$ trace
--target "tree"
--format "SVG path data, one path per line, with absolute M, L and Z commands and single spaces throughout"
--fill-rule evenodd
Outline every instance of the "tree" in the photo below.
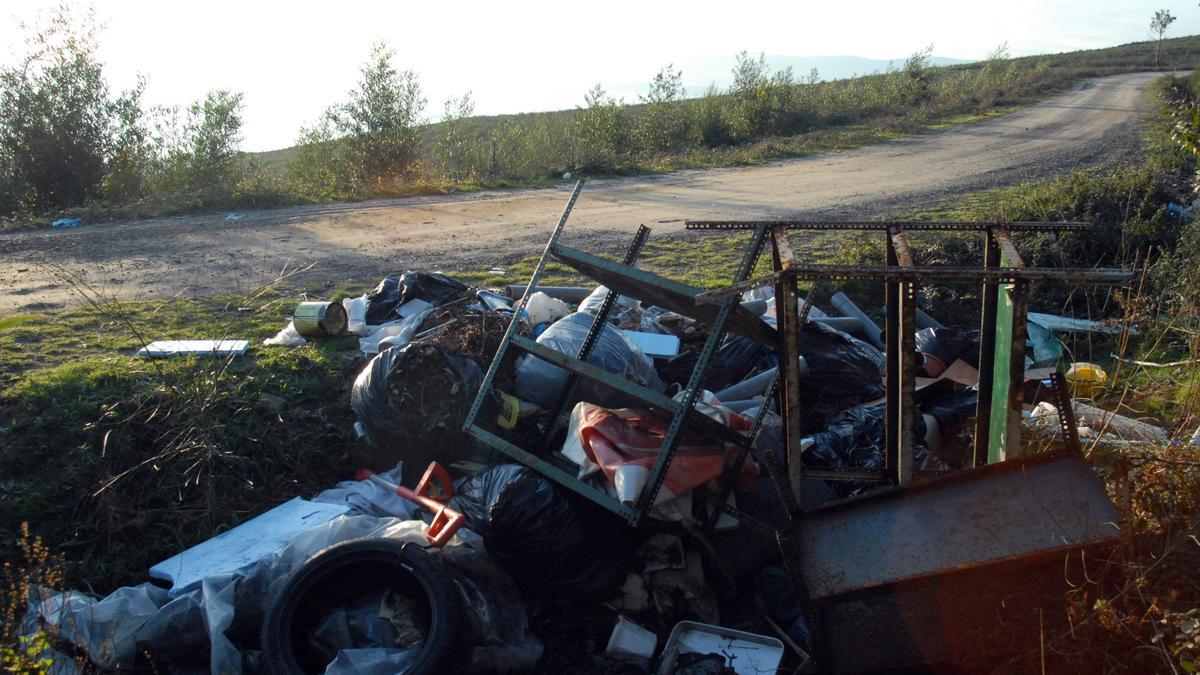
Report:
M 1150 23 L 1150 31 L 1157 36 L 1155 48 L 1155 67 L 1157 68 L 1159 64 L 1162 43 L 1164 35 L 1170 24 L 1177 19 L 1166 8 L 1156 11 Z
M 98 58 L 94 16 L 72 17 L 66 4 L 55 9 L 39 26 L 27 26 L 26 54 L 13 66 L 0 70 L 0 151 L 8 194 L 1 196 L 0 210 L 10 211 L 18 208 L 39 211 L 78 205 L 99 197 L 110 144 L 111 120 L 114 104 Z
M 417 127 L 426 103 L 417 75 L 411 70 L 398 71 L 393 64 L 395 53 L 384 41 L 372 45 L 368 61 L 361 67 L 358 87 L 350 92 L 349 102 L 333 110 L 333 120 L 338 133 L 348 138 L 353 165 L 360 181 L 380 181 L 404 175 L 412 171 L 417 159 L 419 142 Z
M 610 171 L 616 167 L 618 156 L 625 147 L 625 105 L 606 93 L 601 84 L 597 83 L 585 96 L 586 107 L 576 112 L 573 119 L 575 148 L 574 153 L 574 168 L 580 172 L 589 173 Z
M 190 147 L 189 166 L 195 184 L 211 188 L 228 185 L 234 174 L 236 157 L 241 138 L 241 115 L 243 107 L 243 93 L 226 90 L 216 90 L 208 93 L 203 101 L 197 101 L 190 105 L 188 119 L 185 128 Z
M 923 49 L 912 54 L 905 62 L 902 71 L 907 81 L 907 95 L 911 102 L 919 104 L 928 101 L 932 94 L 931 90 L 932 76 L 930 69 L 931 56 L 934 46 L 931 44 Z
M 729 128 L 735 139 L 740 142 L 761 138 L 770 134 L 786 132 L 797 124 L 795 78 L 791 68 L 787 67 L 771 74 L 765 60 L 765 55 L 761 54 L 756 58 L 743 51 L 737 55 L 732 73 L 734 81 L 730 90 L 731 104 L 726 109 L 729 119 Z
M 443 114 L 441 120 L 440 138 L 434 148 L 434 154 L 437 158 L 443 172 L 448 177 L 454 180 L 465 180 L 473 169 L 468 155 L 472 146 L 471 141 L 472 131 L 468 121 L 474 114 L 474 105 L 470 90 L 460 97 L 448 97 L 444 103 Z
M 683 101 L 686 91 L 682 85 L 682 72 L 673 68 L 673 64 L 668 64 L 656 74 L 647 94 L 638 98 L 645 105 L 637 124 L 636 135 L 637 147 L 642 150 L 656 152 L 664 152 L 676 148 L 687 141 L 690 124 Z

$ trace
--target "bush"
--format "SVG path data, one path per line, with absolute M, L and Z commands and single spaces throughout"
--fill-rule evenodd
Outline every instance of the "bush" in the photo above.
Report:
M 65 5 L 54 10 L 43 23 L 29 31 L 26 54 L 13 66 L 0 70 L 0 158 L 4 163 L 0 210 L 10 212 L 19 210 L 39 212 L 84 204 L 99 198 L 108 162 L 116 145 L 113 135 L 126 104 L 137 99 L 137 93 L 126 99 L 113 99 L 98 60 L 94 20 L 91 15 L 76 19 Z

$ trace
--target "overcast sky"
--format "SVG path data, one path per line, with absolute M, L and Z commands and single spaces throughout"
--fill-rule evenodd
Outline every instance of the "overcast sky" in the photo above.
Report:
M 1167 36 L 1200 34 L 1200 9 L 1195 2 L 1116 0 L 1010 0 L 987 2 L 956 0 L 911 3 L 844 0 L 837 2 L 786 1 L 592 2 L 403 2 L 219 0 L 102 0 L 94 6 L 105 27 L 100 39 L 109 82 L 119 88 L 129 86 L 140 72 L 148 78 L 147 100 L 153 104 L 184 105 L 214 88 L 228 88 L 245 92 L 244 150 L 264 150 L 292 145 L 298 130 L 352 88 L 371 41 L 385 38 L 397 51 L 397 66 L 417 71 L 429 101 L 426 116 L 439 116 L 444 98 L 472 90 L 478 114 L 568 108 L 582 103 L 583 93 L 598 81 L 611 84 L 648 81 L 662 65 L 710 57 L 731 57 L 741 50 L 794 56 L 849 55 L 896 60 L 931 43 L 937 56 L 975 60 L 1005 41 L 1014 56 L 1107 46 L 1147 39 L 1149 20 L 1156 9 L 1167 7 L 1178 17 Z M 22 43 L 17 25 L 56 3 L 52 0 L 6 0 L 0 8 L 0 42 L 7 50 L 0 58 L 10 62 Z

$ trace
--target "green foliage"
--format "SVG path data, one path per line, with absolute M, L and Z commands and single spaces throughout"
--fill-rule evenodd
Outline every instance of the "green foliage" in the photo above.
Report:
M 243 164 L 238 160 L 237 147 L 240 142 L 241 114 L 243 106 L 242 94 L 218 89 L 190 105 L 181 123 L 181 130 L 163 142 L 165 148 L 157 170 L 151 177 L 159 197 L 167 196 L 171 201 L 189 205 L 192 209 L 228 204 L 235 187 L 242 178 Z M 169 123 L 179 123 L 174 118 Z
M 349 474 L 352 414 L 346 406 L 356 344 L 350 339 L 333 340 L 292 349 L 263 348 L 233 359 L 181 358 L 156 363 L 132 355 L 147 337 L 246 337 L 257 343 L 283 326 L 294 304 L 260 292 L 249 297 L 130 303 L 97 302 L 94 306 L 30 318 L 0 330 L 0 413 L 6 425 L 0 456 L 6 479 L 0 489 L 0 560 L 15 560 L 22 520 L 81 567 L 70 582 L 86 581 L 104 589 L 141 580 L 148 565 L 187 548 L 294 495 L 310 495 Z
M 436 162 L 443 175 L 451 180 L 461 182 L 466 181 L 474 176 L 479 168 L 481 147 L 474 124 L 471 119 L 474 114 L 474 104 L 470 91 L 458 98 L 450 97 L 445 101 L 437 142 L 433 149 Z
M 1177 19 L 1166 9 L 1162 9 L 1155 12 L 1150 23 L 1150 29 L 1157 37 L 1155 45 L 1155 66 L 1159 66 L 1163 37 L 1170 24 Z
M 664 153 L 684 147 L 693 138 L 690 108 L 684 102 L 686 91 L 682 84 L 682 73 L 669 64 L 656 74 L 647 94 L 639 99 L 643 105 L 638 117 L 634 134 L 634 147 L 643 153 Z
M 739 143 L 769 135 L 783 133 L 790 130 L 794 123 L 795 81 L 790 67 L 771 74 L 762 53 L 756 59 L 744 51 L 737 55 L 733 73 L 734 80 L 725 112 L 732 137 Z
M 298 153 L 288 171 L 296 191 L 306 198 L 320 201 L 395 192 L 400 184 L 414 176 L 418 168 L 420 141 L 418 126 L 426 103 L 417 75 L 411 70 L 399 71 L 394 64 L 395 52 L 383 41 L 372 44 L 367 61 L 361 66 L 358 84 L 349 94 L 347 102 L 330 107 L 313 126 L 302 129 L 297 143 Z
M 426 103 L 416 74 L 412 70 L 398 71 L 393 63 L 395 52 L 382 41 L 372 46 L 367 62 L 361 67 L 358 87 L 350 92 L 348 102 L 331 109 L 330 117 L 338 134 L 346 139 L 344 148 L 349 156 L 349 166 L 358 184 L 384 185 L 413 171 L 418 157 L 418 137 L 416 128 Z
M 108 160 L 114 149 L 114 123 L 130 100 L 138 98 L 136 93 L 129 99 L 113 99 L 97 58 L 96 30 L 93 16 L 73 17 L 66 6 L 59 6 L 37 27 L 27 27 L 26 52 L 15 65 L 0 70 L 0 169 L 4 176 L 0 189 L 0 211 L 43 211 L 83 204 L 99 198 Z
M 627 138 L 627 122 L 624 104 L 607 94 L 601 85 L 597 84 L 585 96 L 586 107 L 578 110 L 572 120 L 573 159 L 572 166 L 574 170 L 589 174 L 610 172 L 617 168 L 619 155 L 625 150 Z

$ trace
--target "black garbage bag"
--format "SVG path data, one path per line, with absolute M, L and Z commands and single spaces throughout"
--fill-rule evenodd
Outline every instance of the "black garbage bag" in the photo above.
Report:
M 751 374 L 774 367 L 778 362 L 774 348 L 738 335 L 729 335 L 721 344 L 711 366 L 704 384 L 704 388 L 711 391 L 718 391 L 743 380 Z M 656 363 L 659 375 L 668 385 L 677 383 L 685 388 L 699 356 L 697 351 L 689 351 L 664 362 Z
M 467 527 L 481 535 L 489 555 L 515 578 L 524 593 L 535 596 L 573 598 L 596 597 L 613 588 L 622 576 L 630 549 L 625 526 L 613 516 L 575 497 L 530 469 L 517 464 L 498 464 L 469 476 L 458 485 L 451 506 L 465 516 Z
M 415 343 L 381 352 L 361 371 L 352 388 L 351 405 L 365 429 L 371 451 L 355 458 L 360 466 L 377 471 L 390 470 L 400 460 L 405 460 L 404 484 L 412 485 L 421 476 L 429 462 L 435 460 L 447 464 L 462 458 L 471 445 L 470 437 L 462 431 L 463 422 L 482 381 L 483 374 L 478 365 L 469 358 L 447 353 L 436 346 Z
M 882 471 L 885 465 L 886 410 L 884 404 L 856 406 L 832 415 L 828 420 L 826 430 L 810 435 L 813 445 L 802 452 L 802 460 L 805 465 L 824 468 Z M 947 468 L 930 450 L 924 441 L 926 426 L 922 415 L 916 414 L 913 425 L 915 438 L 914 459 L 917 468 L 923 470 L 939 470 Z M 871 484 L 844 482 L 833 482 L 833 488 L 842 496 L 856 493 Z
M 928 328 L 918 331 L 915 335 L 915 344 L 917 351 L 924 355 L 925 361 L 923 368 L 927 377 L 938 377 L 951 364 L 964 355 L 971 343 L 966 332 L 959 328 Z
M 442 305 L 458 299 L 467 293 L 468 289 L 465 285 L 440 273 L 417 271 L 407 271 L 401 274 L 391 275 L 384 279 L 367 297 L 366 324 L 376 325 L 400 318 L 394 313 L 398 308 L 413 299 L 420 299 L 435 305 Z
M 973 389 L 957 389 L 939 394 L 920 403 L 919 407 L 922 413 L 934 417 L 940 429 L 944 430 L 956 423 L 976 414 L 978 399 L 978 391 Z
M 872 346 L 845 333 L 818 322 L 807 322 L 800 329 L 799 349 L 808 366 L 808 375 L 801 380 L 802 408 L 805 412 L 806 431 L 824 427 L 823 421 L 829 416 L 857 405 L 882 398 L 885 394 L 885 356 Z
M 652 359 L 647 356 L 617 328 L 606 323 L 588 357 L 587 362 L 636 384 L 661 392 L 666 390 L 655 370 Z M 568 372 L 532 355 L 525 355 L 518 360 L 516 378 L 516 394 L 518 398 L 549 409 L 553 405 L 568 376 Z M 538 336 L 537 343 L 573 357 L 577 355 L 595 319 L 591 314 L 576 312 L 556 321 Z M 610 407 L 620 406 L 625 400 L 618 391 L 585 378 L 580 381 L 573 402 L 586 401 Z

